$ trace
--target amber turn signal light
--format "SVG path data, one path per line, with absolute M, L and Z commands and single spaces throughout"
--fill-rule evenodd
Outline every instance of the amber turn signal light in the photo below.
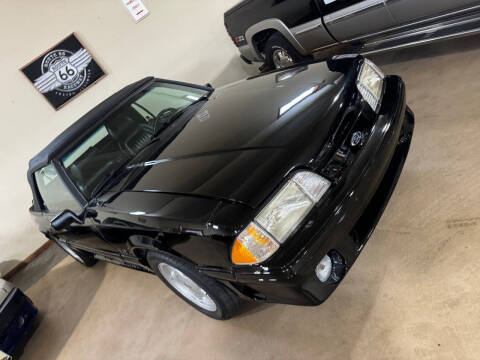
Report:
M 232 262 L 235 264 L 240 264 L 242 265 L 259 263 L 265 260 L 275 253 L 279 247 L 277 242 L 256 224 L 252 222 L 244 229 L 240 235 L 236 238 L 232 248 Z

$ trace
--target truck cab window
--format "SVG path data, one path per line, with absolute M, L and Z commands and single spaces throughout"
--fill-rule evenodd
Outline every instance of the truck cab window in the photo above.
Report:
M 68 209 L 78 213 L 82 210 L 82 206 L 72 194 L 67 187 L 61 178 L 53 164 L 50 164 L 35 172 L 35 180 L 44 204 L 49 212 L 59 212 Z

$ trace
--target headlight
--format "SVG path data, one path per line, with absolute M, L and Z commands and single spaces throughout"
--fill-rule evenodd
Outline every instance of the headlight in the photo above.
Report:
M 256 264 L 264 261 L 274 254 L 278 249 L 296 229 L 308 213 L 323 196 L 331 185 L 328 180 L 312 172 L 303 171 L 295 174 L 280 190 L 247 227 L 235 240 L 232 250 L 232 261 L 236 264 Z
M 383 73 L 375 64 L 365 58 L 360 71 L 357 80 L 357 87 L 359 91 L 365 100 L 372 108 L 377 113 L 381 101 L 383 90 L 384 79 L 385 75 Z

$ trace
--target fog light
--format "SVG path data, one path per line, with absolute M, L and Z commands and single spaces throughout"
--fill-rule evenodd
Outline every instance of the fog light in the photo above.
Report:
M 324 256 L 324 257 L 319 263 L 316 268 L 315 272 L 318 279 L 322 282 L 326 282 L 329 278 L 331 274 L 332 270 L 332 263 L 331 258 L 327 255 Z

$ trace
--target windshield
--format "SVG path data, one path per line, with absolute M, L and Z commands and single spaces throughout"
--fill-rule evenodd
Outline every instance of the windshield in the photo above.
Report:
M 104 123 L 99 127 L 84 141 L 72 151 L 65 155 L 62 159 L 63 165 L 69 177 L 86 198 L 90 199 L 99 185 L 120 166 L 133 157 L 165 129 L 180 111 L 209 93 L 208 91 L 181 85 L 166 83 L 162 83 L 145 91 L 105 119 Z

